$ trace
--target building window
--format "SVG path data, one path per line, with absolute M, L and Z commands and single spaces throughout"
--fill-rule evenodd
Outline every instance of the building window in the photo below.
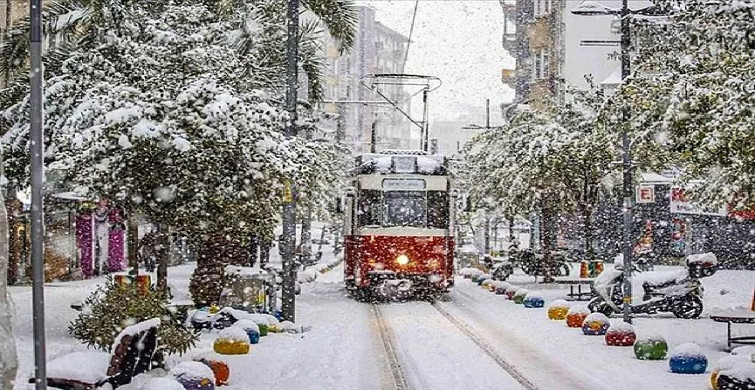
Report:
M 544 16 L 550 14 L 552 7 L 552 0 L 534 0 L 534 16 L 537 17 Z
M 534 55 L 533 78 L 536 79 L 541 79 L 548 78 L 550 73 L 550 57 L 546 50 L 542 49 Z

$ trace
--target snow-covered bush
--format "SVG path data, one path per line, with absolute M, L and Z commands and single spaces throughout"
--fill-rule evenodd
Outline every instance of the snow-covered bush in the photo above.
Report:
M 116 337 L 123 329 L 130 325 L 153 318 L 162 318 L 161 324 L 158 329 L 159 342 L 158 347 L 167 353 L 183 353 L 195 345 L 199 337 L 197 333 L 184 327 L 175 319 L 167 308 L 168 300 L 163 292 L 151 289 L 145 291 L 127 286 L 118 286 L 109 278 L 105 285 L 100 285 L 85 301 L 86 310 L 81 313 L 70 323 L 68 331 L 72 336 L 88 345 L 110 352 Z

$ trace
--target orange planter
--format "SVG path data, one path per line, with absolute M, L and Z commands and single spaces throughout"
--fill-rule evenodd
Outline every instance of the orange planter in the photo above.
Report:
M 570 313 L 572 314 L 567 314 L 566 318 L 566 322 L 568 327 L 579 328 L 581 328 L 583 323 L 586 318 L 588 314 L 584 313 Z

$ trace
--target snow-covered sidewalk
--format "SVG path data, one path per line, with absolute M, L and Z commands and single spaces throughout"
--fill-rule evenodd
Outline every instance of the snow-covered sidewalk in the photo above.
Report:
M 631 347 L 608 347 L 601 336 L 585 336 L 580 329 L 568 328 L 563 321 L 552 321 L 547 318 L 547 309 L 525 308 L 479 287 L 476 283 L 461 279 L 451 294 L 452 302 L 445 304 L 451 312 L 470 323 L 497 346 L 503 355 L 518 362 L 521 370 L 543 388 L 573 389 L 594 388 L 633 389 L 709 389 L 709 375 L 683 375 L 670 373 L 667 360 L 657 361 L 642 361 L 635 358 Z M 669 314 L 636 317 L 634 323 L 637 335 L 661 335 L 667 340 L 670 349 L 681 344 L 693 342 L 701 345 L 709 360 L 708 372 L 715 361 L 726 355 L 726 325 L 709 320 L 708 313 L 732 307 L 749 305 L 755 272 L 722 270 L 712 277 L 703 279 L 705 311 L 702 317 L 695 320 L 678 319 Z M 540 291 L 546 300 L 546 305 L 555 299 L 563 298 L 566 292 L 562 286 L 544 286 L 532 283 L 534 279 L 521 274 L 514 277 L 514 281 L 533 291 Z M 641 288 L 641 276 L 637 277 L 635 288 Z

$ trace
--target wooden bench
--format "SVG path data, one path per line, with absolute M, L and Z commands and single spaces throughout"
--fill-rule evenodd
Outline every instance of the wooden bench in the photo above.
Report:
M 731 330 L 733 324 L 755 324 L 755 311 L 745 308 L 739 309 L 716 312 L 710 315 L 710 318 L 714 321 L 727 323 L 727 348 L 731 351 L 732 344 L 755 345 L 755 336 L 742 336 L 732 337 Z
M 554 283 L 557 284 L 565 284 L 570 286 L 570 292 L 567 296 L 567 300 L 574 301 L 588 301 L 593 297 L 591 286 L 594 284 L 595 278 L 584 278 L 562 277 L 556 277 Z M 587 290 L 583 292 L 583 286 L 588 286 Z
M 112 354 L 104 352 L 88 351 L 76 352 L 64 355 L 47 364 L 48 386 L 65 390 L 85 390 L 94 389 L 108 383 L 114 388 L 130 383 L 134 376 L 151 370 L 158 344 L 157 334 L 160 323 L 158 317 L 125 328 L 115 339 Z M 30 383 L 34 383 L 34 379 L 30 379 Z

